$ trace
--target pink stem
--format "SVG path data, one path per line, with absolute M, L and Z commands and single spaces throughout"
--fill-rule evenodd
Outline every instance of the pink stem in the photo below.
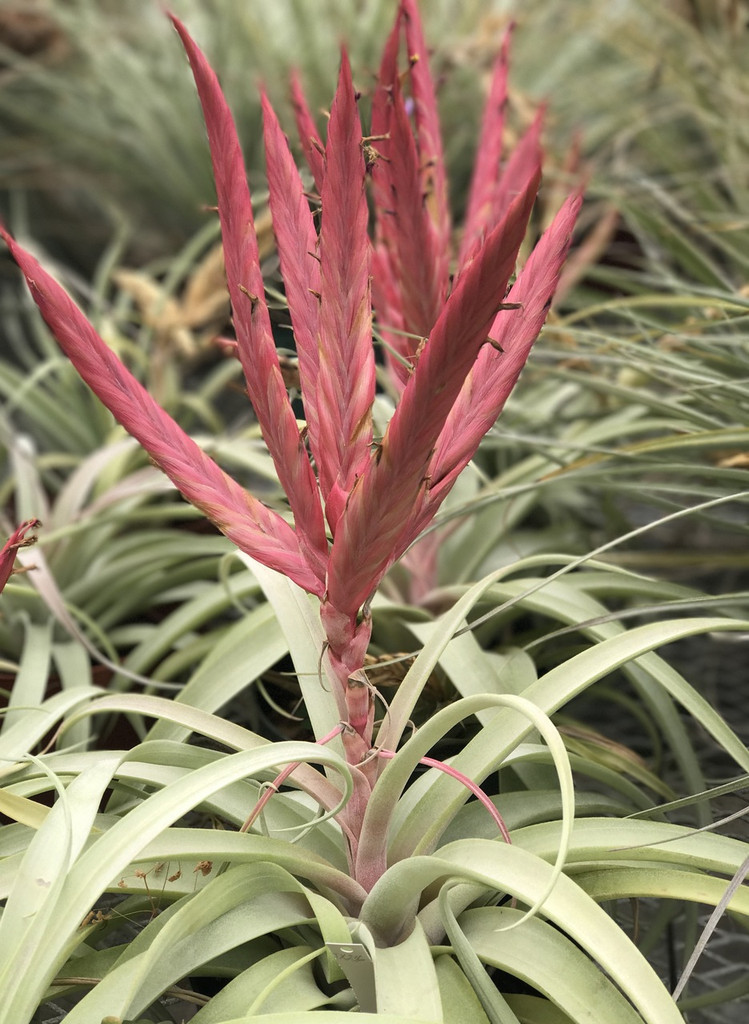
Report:
M 278 791 L 280 787 L 299 766 L 301 762 L 295 762 L 288 765 L 279 773 L 260 798 L 248 817 L 239 830 L 241 832 L 248 832 L 274 794 Z M 335 728 L 320 740 L 316 742 L 320 745 L 325 745 L 342 732 L 345 727 L 341 722 Z
M 462 773 L 441 761 L 425 756 L 420 759 L 419 763 L 439 770 L 455 779 L 465 786 L 478 799 L 491 815 L 497 826 L 505 842 L 511 845 L 511 838 L 508 830 L 500 814 L 492 802 L 476 783 Z M 386 759 L 391 759 L 396 756 L 395 752 L 389 750 L 379 749 L 377 755 Z

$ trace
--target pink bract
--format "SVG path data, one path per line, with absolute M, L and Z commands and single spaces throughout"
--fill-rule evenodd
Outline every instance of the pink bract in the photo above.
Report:
M 36 535 L 29 532 L 41 526 L 39 519 L 31 519 L 20 524 L 9 537 L 0 551 L 0 591 L 3 590 L 14 571 L 14 565 L 17 553 L 19 548 L 29 546 L 35 543 L 37 539 Z

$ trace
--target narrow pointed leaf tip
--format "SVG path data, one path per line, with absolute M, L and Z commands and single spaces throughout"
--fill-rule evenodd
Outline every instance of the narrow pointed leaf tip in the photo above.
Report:
M 305 96 L 298 72 L 293 71 L 290 82 L 291 98 L 298 133 L 304 156 L 318 193 L 322 192 L 322 183 L 324 179 L 324 146 Z
M 322 584 L 305 559 L 294 531 L 281 516 L 265 506 L 219 468 L 156 402 L 110 349 L 60 285 L 0 226 L 0 232 L 25 277 L 33 298 L 53 335 L 82 378 L 121 424 L 142 446 L 188 501 L 195 505 L 237 546 L 266 565 L 284 573 L 306 590 L 321 596 Z
M 582 194 L 578 192 L 567 199 L 534 249 L 507 295 L 506 304 L 518 308 L 503 310 L 497 316 L 488 335 L 497 347 L 490 344 L 483 347 L 447 419 L 438 441 L 429 469 L 431 487 L 425 512 L 420 521 L 423 528 L 445 498 L 457 477 L 473 456 L 482 438 L 497 420 L 518 379 L 545 321 L 569 250 L 576 221 L 582 202 Z

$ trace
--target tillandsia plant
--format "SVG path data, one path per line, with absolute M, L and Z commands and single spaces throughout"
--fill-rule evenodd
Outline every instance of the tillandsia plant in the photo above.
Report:
M 81 374 L 184 494 L 236 544 L 273 607 L 261 605 L 228 626 L 175 700 L 74 685 L 31 708 L 18 701 L 0 733 L 0 811 L 13 820 L 0 834 L 0 1024 L 28 1024 L 42 1002 L 70 998 L 69 1024 L 166 1016 L 158 1002 L 166 994 L 199 1002 L 196 1024 L 235 1024 L 265 1015 L 294 1024 L 320 1011 L 324 1022 L 356 1010 L 388 1024 L 415 1022 L 678 1024 L 682 1014 L 643 954 L 597 902 L 646 895 L 719 904 L 730 876 L 740 877 L 746 849 L 732 840 L 630 815 L 663 815 L 622 766 L 569 755 L 549 717 L 607 673 L 621 669 L 691 771 L 690 789 L 702 789 L 672 698 L 693 712 L 746 772 L 748 751 L 699 695 L 652 652 L 655 647 L 699 632 L 746 629 L 748 624 L 718 616 L 650 623 L 627 632 L 594 595 L 686 596 L 599 563 L 559 579 L 585 559 L 529 557 L 453 592 L 440 620 L 403 616 L 402 626 L 422 647 L 375 730 L 374 693 L 362 668 L 370 633 L 369 600 L 389 567 L 429 522 L 506 399 L 542 323 L 566 252 L 581 197 L 571 196 L 507 291 L 538 183 L 539 156 L 533 128 L 508 202 L 497 198 L 497 125 L 505 63 L 501 57 L 482 144 L 468 226 L 450 278 L 446 273 L 447 213 L 433 90 L 415 4 L 402 0 L 373 104 L 377 123 L 364 140 L 346 56 L 324 146 L 313 128 L 303 131 L 321 198 L 320 232 L 275 115 L 264 102 L 271 205 L 297 350 L 306 428 L 300 433 L 279 367 L 260 272 L 250 199 L 232 121 L 212 71 L 178 22 L 204 107 L 213 156 L 237 342 L 251 400 L 291 507 L 293 526 L 231 479 L 172 421 L 116 358 L 50 276 L 8 236 L 44 316 Z M 289 652 L 317 742 L 276 742 L 214 713 Z M 537 679 L 530 656 L 485 650 L 465 624 L 481 601 L 495 612 L 518 608 L 580 631 L 591 644 Z M 73 731 L 91 715 L 126 712 L 142 729 L 142 741 L 127 751 L 83 750 Z M 375 385 L 370 286 L 400 399 L 382 440 L 371 425 Z M 402 743 L 415 704 L 438 663 L 460 694 Z M 471 716 L 480 725 L 448 766 L 426 756 L 448 732 Z M 486 974 L 484 963 L 528 984 L 520 996 Z M 219 975 L 228 983 L 210 1000 L 197 991 L 203 975 Z M 379 226 L 369 242 L 365 189 L 369 175 Z M 572 766 L 597 788 L 573 801 Z M 501 771 L 501 797 L 487 798 L 477 787 Z M 749 917 L 749 891 L 739 885 L 730 908 Z M 395 54 L 405 34 L 410 68 L 401 76 Z M 512 833 L 512 844 L 497 841 L 498 806 Z M 144 923 L 135 938 L 123 943 L 121 921 Z M 420 282 L 430 284 L 429 308 L 417 315 Z M 659 781 L 640 766 L 637 780 L 663 794 Z M 410 157 L 383 137 L 401 131 Z M 56 748 L 36 752 L 59 722 Z M 20 667 L 34 682 L 40 670 L 28 657 Z M 183 742 L 193 732 L 210 738 L 209 746 Z
M 168 416 L 117 359 L 61 288 L 6 232 L 5 238 L 47 323 L 81 375 L 190 502 L 200 508 L 242 550 L 319 598 L 327 658 L 333 674 L 347 760 L 354 769 L 355 795 L 343 812 L 355 865 L 361 815 L 383 762 L 373 756 L 375 701 L 363 669 L 371 628 L 369 601 L 387 570 L 424 530 L 504 406 L 546 317 L 582 198 L 577 193 L 567 200 L 508 290 L 540 181 L 541 157 L 534 129 L 503 177 L 498 174 L 505 61 L 500 59 L 486 119 L 463 242 L 452 277 L 449 261 L 450 223 L 435 96 L 416 4 L 403 0 L 385 52 L 374 101 L 372 135 L 363 137 L 348 58 L 344 51 L 324 147 L 310 132 L 305 138 L 321 196 L 320 233 L 279 122 L 265 96 L 263 106 L 270 205 L 297 350 L 306 424 L 301 432 L 282 376 L 265 299 L 249 189 L 233 121 L 215 75 L 181 23 L 173 19 L 187 52 L 203 107 L 213 164 L 237 344 L 250 398 L 293 515 L 293 526 L 226 475 Z M 382 439 L 375 439 L 372 421 L 376 368 L 372 331 L 372 293 L 393 353 L 389 360 L 401 395 Z M 404 97 L 396 56 L 402 32 L 409 52 L 410 104 Z M 374 248 L 368 237 L 367 176 L 379 218 Z M 370 865 L 365 884 L 370 887 L 383 868 Z

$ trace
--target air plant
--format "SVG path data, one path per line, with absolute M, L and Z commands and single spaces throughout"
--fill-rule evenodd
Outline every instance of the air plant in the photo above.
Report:
M 725 881 L 744 877 L 745 848 L 740 842 L 659 820 L 685 800 L 656 809 L 622 769 L 569 756 L 549 717 L 610 672 L 621 669 L 680 756 L 690 791 L 703 789 L 673 701 L 683 704 L 747 772 L 747 749 L 700 695 L 653 653 L 655 647 L 702 632 L 745 631 L 748 623 L 718 616 L 651 622 L 627 631 L 595 595 L 693 598 L 597 563 L 574 573 L 589 556 L 531 556 L 447 595 L 455 602 L 436 621 L 402 622 L 422 647 L 375 730 L 373 689 L 362 666 L 371 630 L 369 603 L 383 576 L 430 522 L 513 388 L 555 289 L 581 198 L 570 196 L 508 290 L 539 179 L 538 123 L 499 179 L 499 125 L 506 57 L 499 57 L 466 227 L 453 264 L 446 254 L 451 241 L 433 89 L 414 0 L 401 0 L 373 101 L 374 124 L 363 138 L 346 55 L 324 145 L 296 88 L 303 141 L 321 199 L 320 229 L 274 113 L 264 99 L 270 202 L 294 334 L 306 426 L 299 431 L 271 332 L 245 175 L 233 123 L 212 71 L 178 21 L 203 104 L 213 158 L 237 345 L 251 399 L 294 521 L 265 506 L 210 460 L 131 376 L 51 277 L 6 234 L 44 316 L 79 372 L 182 492 L 238 546 L 276 615 L 264 604 L 230 626 L 175 699 L 77 685 L 15 714 L 0 736 L 0 811 L 9 817 L 0 878 L 0 1024 L 27 1024 L 51 993 L 81 997 L 66 1017 L 73 1024 L 154 1014 L 159 997 L 208 973 L 229 980 L 196 1014 L 195 1022 L 234 1024 L 260 1014 L 295 1023 L 320 1010 L 327 1021 L 357 1010 L 375 1021 L 605 1021 L 678 1024 L 682 1013 L 643 955 L 598 902 L 645 896 L 725 905 L 749 918 L 749 889 Z M 275 742 L 214 713 L 288 651 L 317 741 Z M 531 657 L 484 650 L 466 623 L 480 601 L 499 614 L 516 607 L 580 632 L 590 645 L 537 678 Z M 70 735 L 88 716 L 117 712 L 142 720 L 144 740 L 128 751 L 84 750 Z M 381 440 L 373 427 L 375 380 L 370 288 L 397 406 Z M 401 743 L 415 704 L 438 663 L 460 695 Z M 480 727 L 448 765 L 427 756 L 436 743 L 470 716 Z M 116 949 L 123 918 L 149 916 L 136 938 Z M 500 771 L 501 796 L 467 801 L 494 771 Z M 581 778 L 589 771 L 597 788 L 575 804 L 571 764 Z M 504 974 L 525 981 L 533 994 L 502 993 Z M 370 242 L 365 190 L 370 178 L 377 226 Z M 513 843 L 497 842 L 498 805 L 511 829 Z M 30 755 L 60 723 L 55 750 Z M 409 68 L 401 74 L 396 53 L 405 35 Z M 205 828 L 183 817 L 195 808 L 209 815 Z M 193 732 L 211 738 L 209 746 L 183 742 Z M 103 892 L 119 897 L 110 918 Z M 57 791 L 53 805 L 33 797 Z M 489 980 L 484 963 L 502 972 Z
M 374 693 L 363 668 L 371 632 L 370 599 L 390 566 L 403 555 L 430 522 L 508 398 L 544 321 L 569 245 L 582 196 L 569 197 L 509 288 L 542 174 L 536 123 L 500 177 L 499 168 L 506 53 L 500 57 L 486 115 L 462 245 L 452 275 L 449 257 L 451 231 L 436 102 L 415 0 L 402 0 L 385 52 L 374 97 L 371 135 L 363 136 L 348 57 L 344 51 L 325 144 L 308 130 L 303 139 L 319 190 L 321 206 L 319 233 L 303 182 L 270 102 L 263 96 L 264 131 L 271 210 L 296 346 L 306 425 L 300 430 L 280 368 L 264 293 L 249 189 L 233 119 L 211 67 L 177 18 L 172 19 L 186 49 L 204 113 L 213 164 L 237 346 L 248 393 L 293 515 L 293 525 L 234 481 L 187 436 L 114 355 L 63 290 L 6 232 L 2 232 L 50 329 L 85 381 L 174 483 L 238 548 L 317 597 L 325 636 L 323 657 L 335 681 L 343 744 L 355 779 L 354 797 L 343 811 L 353 863 L 363 810 L 382 766 L 374 733 Z M 372 297 L 389 349 L 388 361 L 400 398 L 382 439 L 374 437 L 372 414 L 377 379 L 372 330 Z M 368 236 L 367 178 L 378 218 L 373 244 Z M 403 77 L 398 68 L 398 48 L 404 34 L 410 67 Z M 305 109 L 297 89 L 297 109 L 304 125 Z

